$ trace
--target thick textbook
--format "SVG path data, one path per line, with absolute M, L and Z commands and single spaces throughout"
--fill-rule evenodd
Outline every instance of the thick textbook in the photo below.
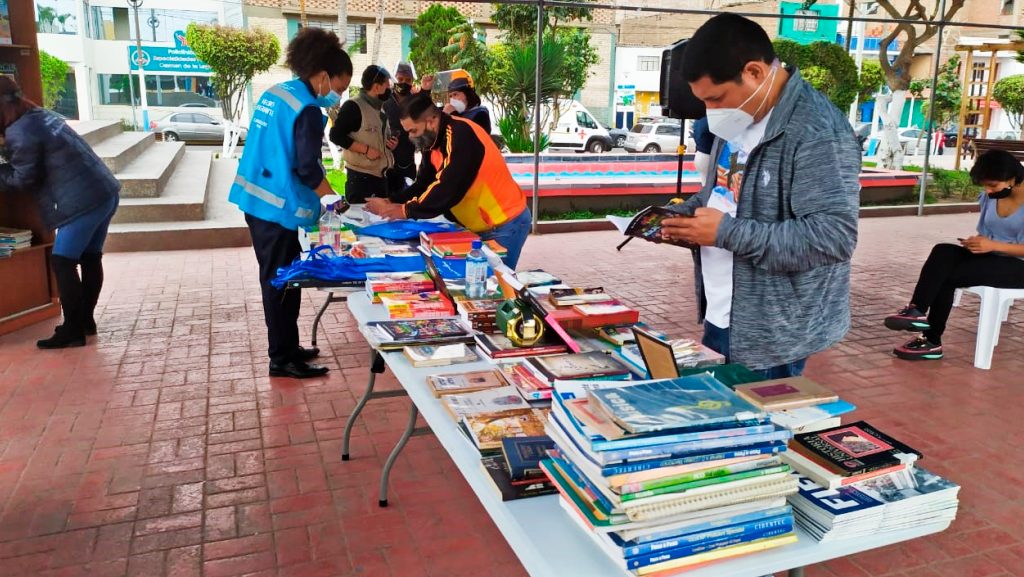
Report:
M 590 397 L 618 424 L 631 433 L 642 433 L 698 427 L 704 427 L 718 423 L 732 423 L 766 418 L 765 413 L 739 397 L 730 389 L 706 373 L 680 378 L 590 391 Z
M 864 421 L 859 421 L 851 424 L 816 432 L 795 435 L 793 449 L 828 469 L 845 476 L 852 476 L 890 467 L 900 464 L 910 464 L 922 456 L 919 452 L 876 429 Z

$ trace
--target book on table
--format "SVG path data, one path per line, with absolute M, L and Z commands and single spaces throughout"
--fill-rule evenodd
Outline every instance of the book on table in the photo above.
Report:
M 447 394 L 441 397 L 442 404 L 456 421 L 460 421 L 463 417 L 488 414 L 492 415 L 505 412 L 527 410 L 531 407 L 515 388 L 510 386 L 503 386 L 471 392 Z
M 502 334 L 489 334 L 479 333 L 475 336 L 477 342 L 486 355 L 492 359 L 506 359 L 520 357 L 559 354 L 567 353 L 568 348 L 564 343 L 560 343 L 551 338 L 546 337 L 536 344 L 531 346 L 518 347 L 506 336 Z
M 509 472 L 512 480 L 519 480 L 539 477 L 547 481 L 539 467 L 539 461 L 547 457 L 547 451 L 554 449 L 554 443 L 548 436 L 530 436 L 528 437 L 509 437 L 502 439 L 502 455 L 507 463 Z
M 498 370 L 475 371 L 460 373 L 431 375 L 427 379 L 429 385 L 435 396 L 439 396 L 451 394 L 467 393 L 507 386 L 507 383 Z
M 790 448 L 823 468 L 845 477 L 861 475 L 875 471 L 912 464 L 921 457 L 921 453 L 901 442 L 885 434 L 863 421 L 860 421 L 847 425 L 815 432 L 796 435 Z
M 365 286 L 366 292 L 372 303 L 380 303 L 380 295 L 394 293 L 415 293 L 432 290 L 435 286 L 432 279 L 422 272 L 367 272 Z
M 475 343 L 471 330 L 456 318 L 442 319 L 374 321 L 366 323 L 364 334 L 373 345 L 378 347 L 382 350 L 398 350 L 405 346 L 438 344 Z
M 519 271 L 515 273 L 516 279 L 525 287 L 536 287 L 556 285 L 561 284 L 562 281 L 558 277 L 540 269 L 530 269 L 532 270 Z
M 755 405 L 767 411 L 775 411 L 791 409 L 837 401 L 838 395 L 806 377 L 798 376 L 739 385 L 734 388 L 738 395 Z
M 503 439 L 507 437 L 544 436 L 543 412 L 536 409 L 527 409 L 470 415 L 463 417 L 462 421 L 473 442 L 482 453 L 500 453 Z
M 598 378 L 628 378 L 631 373 L 627 367 L 606 353 L 598 351 L 593 352 L 531 358 L 526 361 L 550 382 L 557 380 L 591 379 Z
M 544 375 L 540 374 L 534 366 L 525 360 L 520 360 L 516 362 L 504 363 L 499 366 L 499 370 L 504 379 L 510 384 L 516 387 L 526 400 L 544 400 L 551 399 L 553 390 L 552 384 Z
M 446 318 L 455 315 L 455 310 L 452 302 L 438 291 L 426 291 L 417 293 L 388 293 L 379 295 L 380 300 L 388 312 L 390 319 L 423 319 Z
M 463 343 L 445 345 L 428 345 L 408 346 L 403 348 L 403 353 L 414 367 L 432 367 L 463 363 L 476 362 L 479 358 L 472 348 Z
M 527 482 L 516 482 L 512 478 L 504 458 L 500 455 L 482 456 L 481 464 L 494 488 L 504 501 L 509 501 L 548 495 L 557 494 L 558 490 L 548 481 L 546 477 L 534 479 Z

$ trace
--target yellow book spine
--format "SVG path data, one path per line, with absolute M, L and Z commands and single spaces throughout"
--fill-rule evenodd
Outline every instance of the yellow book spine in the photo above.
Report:
M 797 542 L 798 539 L 794 532 L 781 536 L 740 544 L 661 563 L 640 568 L 635 572 L 641 576 L 654 576 L 665 571 L 689 567 L 695 565 L 763 551 Z

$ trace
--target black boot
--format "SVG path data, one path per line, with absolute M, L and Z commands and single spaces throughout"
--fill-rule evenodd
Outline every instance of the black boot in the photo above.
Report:
M 54 334 L 51 338 L 37 341 L 37 346 L 42 349 L 52 349 L 85 346 L 85 335 L 82 322 L 83 308 L 83 296 L 82 283 L 79 277 L 77 268 L 78 261 L 70 259 L 57 255 L 53 255 L 51 261 L 59 294 L 64 317 L 64 323 L 57 327 Z
M 102 262 L 102 253 L 87 253 L 82 254 L 81 261 L 81 273 L 83 304 L 83 312 L 82 321 L 85 335 L 97 335 L 97 329 L 94 314 L 95 309 L 102 288 L 104 277 Z

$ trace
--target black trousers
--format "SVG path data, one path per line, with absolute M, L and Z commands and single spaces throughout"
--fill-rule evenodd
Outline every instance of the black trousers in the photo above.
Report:
M 346 169 L 346 174 L 345 193 L 347 201 L 351 204 L 358 204 L 365 203 L 368 198 L 373 197 L 377 197 L 388 198 L 388 182 L 384 177 L 380 177 L 357 171 L 350 169 Z
M 386 175 L 388 187 L 389 198 L 393 199 L 397 198 L 401 198 L 401 194 L 407 187 L 406 178 L 416 179 L 416 167 L 414 162 L 403 169 L 396 165 L 387 171 Z
M 293 360 L 299 346 L 299 336 L 297 322 L 300 306 L 300 290 L 278 290 L 269 283 L 276 276 L 278 268 L 291 264 L 301 251 L 296 230 L 288 230 L 276 223 L 260 219 L 247 214 L 245 218 L 249 228 L 256 257 L 258 262 L 265 320 L 268 331 L 268 352 L 271 363 L 285 364 Z
M 978 285 L 999 288 L 1024 288 L 1024 261 L 1014 257 L 991 253 L 975 254 L 960 245 L 938 244 L 933 249 L 923 267 L 911 302 L 921 311 L 927 313 L 930 329 L 923 335 L 935 344 L 941 344 L 941 337 L 946 327 L 956 289 Z

